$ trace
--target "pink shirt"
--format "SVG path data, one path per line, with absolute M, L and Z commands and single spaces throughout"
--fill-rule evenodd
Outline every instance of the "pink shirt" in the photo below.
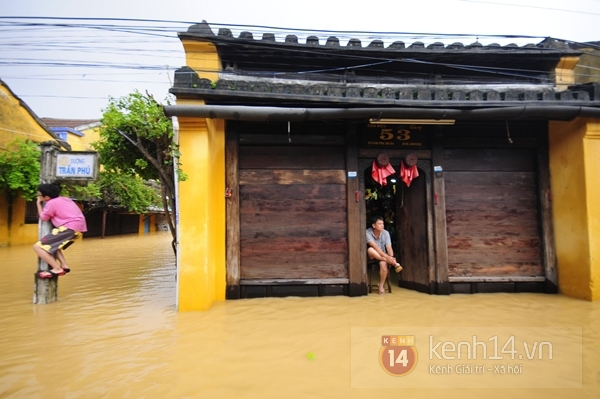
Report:
M 87 227 L 85 218 L 81 211 L 77 206 L 74 201 L 66 197 L 59 197 L 61 196 L 48 200 L 44 205 L 42 213 L 38 216 L 45 221 L 50 220 L 52 224 L 56 227 L 64 226 L 77 232 L 87 232 Z

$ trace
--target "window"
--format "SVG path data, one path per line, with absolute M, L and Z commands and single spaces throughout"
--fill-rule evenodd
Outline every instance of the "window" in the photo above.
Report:
M 38 216 L 37 209 L 36 200 L 32 200 L 30 201 L 26 201 L 25 214 L 25 219 L 24 223 L 27 224 L 37 224 L 38 222 Z

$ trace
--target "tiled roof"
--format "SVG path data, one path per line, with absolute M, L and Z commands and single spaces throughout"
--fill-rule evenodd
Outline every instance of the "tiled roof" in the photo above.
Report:
M 229 28 L 221 28 L 216 35 L 207 22 L 190 26 L 187 32 L 178 34 L 181 39 L 213 42 L 219 54 L 223 69 L 216 80 L 201 79 L 193 69 L 185 66 L 176 71 L 174 84 L 170 91 L 179 98 L 201 98 L 211 105 L 239 105 L 291 107 L 334 107 L 343 108 L 366 107 L 418 107 L 467 109 L 485 107 L 510 107 L 527 105 L 600 107 L 600 86 L 592 84 L 569 88 L 557 87 L 554 78 L 555 68 L 563 56 L 580 56 L 582 52 L 571 48 L 568 43 L 549 38 L 537 44 L 528 44 L 524 46 L 474 43 L 466 45 L 461 43 L 444 44 L 440 42 L 426 45 L 421 42 L 409 44 L 397 41 L 386 46 L 382 40 L 376 39 L 367 44 L 357 39 L 350 39 L 345 43 L 332 35 L 325 39 L 310 35 L 303 44 L 294 34 L 278 41 L 273 33 L 266 33 L 256 40 L 251 32 L 242 32 L 235 38 Z
M 564 56 L 579 56 L 582 52 L 571 49 L 566 42 L 549 38 L 538 44 L 530 44 L 520 47 L 515 44 L 501 46 L 497 44 L 482 45 L 478 42 L 466 45 L 459 43 L 446 44 L 438 42 L 427 45 L 421 42 L 407 43 L 396 41 L 386 46 L 382 40 L 376 39 L 365 45 L 357 38 L 350 39 L 345 43 L 333 36 L 323 39 L 313 35 L 306 37 L 306 43 L 300 43 L 296 35 L 289 35 L 283 40 L 277 41 L 273 33 L 264 33 L 261 39 L 255 39 L 251 32 L 243 32 L 235 38 L 229 28 L 221 28 L 216 35 L 207 22 L 190 26 L 187 32 L 179 34 L 181 39 L 213 42 L 221 63 L 220 79 L 238 78 L 248 80 L 253 88 L 257 81 L 267 78 L 295 81 L 301 84 L 324 82 L 328 88 L 326 95 L 340 97 L 338 88 L 342 85 L 344 94 L 351 84 L 368 85 L 418 85 L 429 86 L 486 84 L 490 85 L 535 84 L 543 87 L 554 83 L 555 68 Z M 359 97 L 353 94 L 346 97 Z
M 51 128 L 62 127 L 74 129 L 79 130 L 78 128 L 87 127 L 90 125 L 96 124 L 101 121 L 98 119 L 68 119 L 46 118 L 40 118 L 47 126 Z
M 591 84 L 583 85 L 559 92 L 548 86 L 517 87 L 501 89 L 482 86 L 475 88 L 467 86 L 457 87 L 422 87 L 415 85 L 371 85 L 305 82 L 287 83 L 275 83 L 268 79 L 258 79 L 250 81 L 221 79 L 214 83 L 207 79 L 200 79 L 194 71 L 186 66 L 175 72 L 174 86 L 170 91 L 178 96 L 189 96 L 200 97 L 213 104 L 224 103 L 276 102 L 281 106 L 299 104 L 350 106 L 364 105 L 419 106 L 456 106 L 460 107 L 487 106 L 501 106 L 531 103 L 559 105 L 564 104 L 598 105 L 600 102 L 598 85 Z
M 216 36 L 208 22 L 203 22 L 190 26 L 186 32 L 178 34 L 180 37 L 199 38 L 210 38 L 214 41 L 222 42 L 249 42 L 298 46 L 303 46 L 314 48 L 362 49 L 366 51 L 377 51 L 381 50 L 396 51 L 413 51 L 458 52 L 514 51 L 530 51 L 535 50 L 548 52 L 557 51 L 578 53 L 562 43 L 555 45 L 555 39 L 548 39 L 538 44 L 531 43 L 522 46 L 512 43 L 503 46 L 497 43 L 483 44 L 477 41 L 469 44 L 458 42 L 447 44 L 437 42 L 426 45 L 422 42 L 418 41 L 408 44 L 401 41 L 395 41 L 386 47 L 382 40 L 376 39 L 365 45 L 357 38 L 351 38 L 345 43 L 341 42 L 339 38 L 333 35 L 323 39 L 313 34 L 305 38 L 305 42 L 301 43 L 297 35 L 288 34 L 283 41 L 277 41 L 274 33 L 263 33 L 261 38 L 254 38 L 254 33 L 247 31 L 242 31 L 236 39 L 230 28 L 219 28 Z

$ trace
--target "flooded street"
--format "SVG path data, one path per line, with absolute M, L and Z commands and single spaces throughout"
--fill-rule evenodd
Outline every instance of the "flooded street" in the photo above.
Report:
M 0 316 L 0 398 L 370 398 L 374 397 L 431 398 L 600 398 L 600 302 L 592 303 L 556 295 L 532 294 L 492 294 L 432 296 L 394 287 L 392 294 L 363 297 L 271 298 L 218 302 L 207 312 L 178 313 L 175 309 L 175 263 L 168 232 L 149 235 L 93 238 L 77 242 L 65 254 L 73 272 L 59 279 L 59 300 L 49 305 L 32 305 L 32 296 L 36 256 L 29 245 L 0 249 L 3 269 Z M 583 386 L 579 388 L 541 388 L 502 389 L 480 388 L 436 388 L 436 376 L 428 376 L 428 388 L 403 388 L 384 386 L 362 388 L 359 373 L 355 373 L 355 334 L 367 331 L 411 334 L 411 330 L 463 330 L 506 327 L 529 333 L 542 326 L 556 341 L 555 348 L 570 337 L 559 335 L 572 326 L 581 330 L 581 372 L 564 377 L 573 366 L 559 361 L 550 364 L 551 370 L 537 386 L 564 378 L 564 386 Z M 429 354 L 419 347 L 419 366 L 424 373 Z M 380 369 L 382 377 L 399 384 L 412 377 L 389 377 Z M 374 351 L 372 359 L 360 358 L 360 362 L 372 361 L 379 368 L 378 353 Z M 525 374 L 513 377 L 514 382 L 534 378 Z M 506 388 L 520 386 L 507 381 Z

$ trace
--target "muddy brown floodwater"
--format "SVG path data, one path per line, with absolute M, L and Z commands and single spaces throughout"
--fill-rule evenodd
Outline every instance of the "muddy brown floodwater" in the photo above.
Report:
M 531 294 L 492 294 L 432 296 L 395 287 L 392 294 L 352 298 L 345 297 L 252 299 L 216 303 L 208 312 L 177 313 L 175 309 L 175 263 L 167 232 L 150 235 L 84 239 L 65 252 L 73 272 L 59 279 L 59 300 L 49 305 L 32 305 L 33 280 L 36 258 L 29 245 L 0 249 L 2 272 L 0 296 L 0 397 L 15 398 L 435 398 L 600 398 L 600 305 L 557 295 Z M 384 370 L 382 336 L 413 335 L 419 360 L 398 356 L 395 361 L 415 368 L 402 377 Z M 469 341 L 476 336 L 479 341 L 501 340 L 496 350 L 504 349 L 502 360 L 463 357 L 458 362 L 450 344 L 433 347 L 432 342 Z M 539 346 L 540 352 L 519 350 L 516 360 L 510 358 L 507 334 L 514 336 L 518 351 L 523 340 Z M 493 373 L 498 366 L 506 367 L 511 376 Z M 552 344 L 553 359 L 547 351 Z

